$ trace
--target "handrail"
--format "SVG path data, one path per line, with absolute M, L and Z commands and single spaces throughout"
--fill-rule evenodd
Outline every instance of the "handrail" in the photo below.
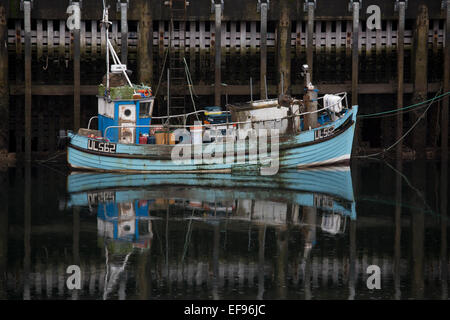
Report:
M 87 130 L 88 129 L 89 131 L 91 122 L 94 118 L 97 118 L 98 120 L 98 116 L 94 116 L 89 119 Z
M 231 122 L 222 124 L 208 124 L 194 125 L 198 127 L 224 126 L 225 124 L 227 127 L 242 124 L 257 123 L 271 121 L 279 121 L 290 118 L 294 117 L 298 117 L 303 115 L 317 113 L 330 108 L 335 105 L 341 102 L 342 100 L 347 98 L 347 94 L 345 91 L 342 96 L 340 100 L 333 104 L 327 107 L 322 108 L 314 111 L 305 112 L 291 115 L 284 117 L 276 119 L 270 119 L 250 121 Z M 112 126 L 105 127 L 104 136 L 105 138 L 107 131 L 111 128 L 161 128 L 161 127 L 165 128 L 169 127 L 176 128 L 187 128 L 191 126 L 183 125 L 172 125 L 166 126 L 168 125 L 155 124 L 157 125 L 134 125 Z M 203 112 L 207 110 L 200 110 L 196 112 Z M 152 119 L 156 119 L 153 116 Z M 189 113 L 194 114 L 195 112 Z
M 215 112 L 213 111 L 203 110 L 199 110 L 194 112 L 189 113 L 176 115 L 164 116 L 156 117 L 152 117 L 152 119 L 164 119 L 171 118 L 184 117 L 198 113 L 204 112 L 202 113 L 209 112 Z M 230 113 L 230 111 L 226 110 L 222 111 L 219 112 L 226 113 Z

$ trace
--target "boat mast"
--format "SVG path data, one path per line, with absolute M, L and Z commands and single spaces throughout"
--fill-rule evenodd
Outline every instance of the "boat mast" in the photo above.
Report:
M 108 9 L 105 3 L 105 0 L 103 0 L 103 14 L 102 23 L 105 29 L 106 37 L 106 41 L 109 42 L 109 26 L 110 22 L 108 20 Z M 106 56 L 106 89 L 109 96 L 109 49 L 109 45 L 107 45 Z
M 133 88 L 135 95 L 136 91 L 129 78 L 126 72 L 126 66 L 122 64 L 109 39 L 109 26 L 113 24 L 108 20 L 108 8 L 105 4 L 105 0 L 103 0 L 103 8 L 104 6 L 103 14 L 103 18 L 102 22 L 105 28 L 107 48 L 106 53 L 106 67 L 107 71 L 106 88 L 109 93 L 109 85 L 110 81 L 109 76 L 110 71 L 109 68 L 109 58 L 110 52 L 113 59 L 113 61 L 116 66 L 114 70 L 122 72 L 128 82 L 129 86 Z

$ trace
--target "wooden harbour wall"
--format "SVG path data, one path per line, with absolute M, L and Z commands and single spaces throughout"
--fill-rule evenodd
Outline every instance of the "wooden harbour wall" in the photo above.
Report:
M 272 0 L 267 7 L 267 22 L 257 6 L 257 1 L 225 1 L 221 18 L 220 40 L 221 50 L 216 54 L 216 40 L 215 17 L 210 1 L 193 1 L 187 8 L 187 21 L 176 21 L 185 32 L 176 33 L 171 46 L 184 48 L 200 104 L 212 104 L 219 93 L 220 102 L 247 100 L 250 94 L 249 79 L 253 77 L 253 91 L 255 99 L 263 90 L 264 72 L 267 79 L 268 94 L 273 97 L 280 90 L 281 72 L 288 76 L 283 79 L 289 93 L 296 95 L 303 93 L 303 80 L 300 75 L 300 66 L 308 61 L 308 53 L 314 67 L 313 78 L 322 92 L 353 91 L 354 101 L 360 104 L 362 113 L 371 113 L 394 107 L 399 88 L 405 93 L 404 106 L 411 102 L 414 85 L 411 64 L 414 53 L 413 40 L 415 24 L 421 5 L 427 5 L 428 16 L 427 53 L 427 74 L 422 75 L 427 83 L 427 94 L 431 96 L 441 87 L 445 73 L 444 62 L 449 52 L 446 45 L 448 1 L 409 1 L 405 10 L 403 46 L 404 73 L 401 89 L 398 83 L 397 67 L 399 14 L 393 2 L 377 1 L 363 2 L 359 12 L 359 22 L 355 30 L 348 1 L 319 0 L 314 7 L 312 36 L 308 42 L 308 16 L 303 1 Z M 80 45 L 78 57 L 75 34 L 66 26 L 68 1 L 33 1 L 30 14 L 31 67 L 29 72 L 25 72 L 27 34 L 25 30 L 24 12 L 20 8 L 20 1 L 1 0 L 0 8 L 4 8 L 5 32 L 0 40 L 7 43 L 7 54 L 0 52 L 0 67 L 5 60 L 8 68 L 0 68 L 3 74 L 2 89 L 9 88 L 9 97 L 0 99 L 0 108 L 7 111 L 9 121 L 0 130 L 0 149 L 10 153 L 53 152 L 58 129 L 70 129 L 85 124 L 96 111 L 95 99 L 96 87 L 104 73 L 105 39 L 99 23 L 101 16 L 101 3 L 85 1 L 81 3 Z M 121 18 L 122 10 L 116 10 L 117 1 L 109 1 L 112 24 L 111 35 L 120 56 L 125 53 L 134 81 L 148 80 L 156 90 L 169 40 L 170 9 L 160 1 L 130 0 L 125 23 Z M 392 142 L 399 122 L 390 118 L 363 120 L 357 131 L 357 147 L 368 148 L 382 147 Z M 427 147 L 437 148 L 448 133 L 448 121 L 448 97 L 428 118 Z M 372 30 L 366 27 L 368 5 L 378 5 L 381 10 L 381 28 Z M 221 57 L 220 82 L 225 85 L 215 87 L 217 72 L 214 61 L 218 53 Z M 26 75 L 31 74 L 31 82 L 27 88 Z M 405 117 L 404 128 L 408 129 L 409 120 Z M 31 96 L 30 102 L 23 100 L 27 94 Z M 165 92 L 163 80 L 159 93 Z M 443 120 L 438 128 L 433 124 Z M 357 50 L 352 44 L 357 41 Z M 413 147 L 408 141 L 405 146 Z

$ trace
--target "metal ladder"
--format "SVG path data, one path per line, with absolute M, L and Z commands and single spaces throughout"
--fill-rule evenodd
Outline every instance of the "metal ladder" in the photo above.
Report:
M 170 8 L 171 20 L 169 26 L 169 31 L 171 47 L 169 47 L 169 63 L 170 75 L 169 73 L 170 84 L 169 99 L 170 97 L 169 112 L 170 115 L 186 114 L 186 107 L 185 90 L 187 86 L 185 67 L 183 60 L 185 56 L 185 46 L 186 32 L 185 28 L 187 1 L 183 0 L 169 0 L 168 4 Z M 180 122 L 184 120 L 181 118 L 173 118 L 174 122 Z

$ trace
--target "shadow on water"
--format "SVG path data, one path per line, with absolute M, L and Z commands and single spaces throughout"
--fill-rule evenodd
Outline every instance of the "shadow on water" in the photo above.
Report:
M 129 175 L 102 173 L 72 173 L 58 166 L 18 166 L 0 171 L 1 199 L 0 214 L 0 299 L 343 299 L 448 299 L 447 220 L 447 167 L 436 162 L 413 162 L 394 165 L 381 162 L 354 162 L 351 167 L 333 167 L 309 170 L 282 172 L 276 176 L 232 175 L 217 174 L 201 175 Z M 70 290 L 65 283 L 71 274 L 65 273 L 69 265 L 79 265 L 81 272 L 81 289 Z M 380 289 L 369 289 L 367 268 L 376 264 L 381 270 Z

